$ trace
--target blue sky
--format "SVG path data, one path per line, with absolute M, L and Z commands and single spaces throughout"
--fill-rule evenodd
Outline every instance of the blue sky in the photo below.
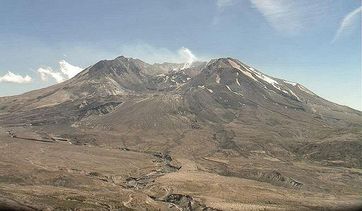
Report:
M 338 103 L 362 110 L 361 69 L 361 1 L 357 0 L 196 0 L 189 1 L 181 0 L 113 0 L 102 1 L 96 0 L 31 0 L 0 0 L 0 96 L 17 94 L 59 82 L 71 77 L 73 73 L 102 59 L 110 59 L 120 55 L 136 57 L 151 63 L 164 61 L 181 62 L 186 58 L 179 52 L 182 47 L 190 49 L 194 56 L 202 60 L 219 57 L 234 57 L 259 69 L 269 75 L 301 83 L 322 97 Z

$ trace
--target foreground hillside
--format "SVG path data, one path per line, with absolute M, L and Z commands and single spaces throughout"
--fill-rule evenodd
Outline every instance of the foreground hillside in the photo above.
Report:
M 29 210 L 46 209 L 147 210 L 272 210 L 285 209 L 302 210 L 356 208 L 362 204 L 362 112 L 330 102 L 318 96 L 300 84 L 271 77 L 235 59 L 223 58 L 194 63 L 189 66 L 168 63 L 151 65 L 136 59 L 119 57 L 113 60 L 105 60 L 89 67 L 70 80 L 47 88 L 30 92 L 17 96 L 0 98 L 0 206 Z

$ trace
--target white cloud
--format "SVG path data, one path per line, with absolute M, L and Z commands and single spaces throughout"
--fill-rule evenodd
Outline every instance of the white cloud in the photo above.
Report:
M 182 47 L 176 51 L 172 51 L 166 48 L 160 48 L 154 47 L 150 45 L 142 43 L 135 44 L 123 45 L 115 55 L 122 55 L 128 57 L 137 58 L 149 63 L 162 63 L 167 62 L 176 63 L 180 63 L 184 64 L 184 68 L 189 67 L 193 62 L 198 61 L 208 60 L 210 57 L 199 57 L 195 56 L 189 48 Z M 83 68 L 73 65 L 62 59 L 59 63 L 59 69 L 54 69 L 50 67 L 41 67 L 36 70 L 40 75 L 41 80 L 46 81 L 52 79 L 59 83 L 64 81 L 73 77 L 83 70 Z
M 182 63 L 185 63 L 182 69 L 190 67 L 190 66 L 193 62 L 198 60 L 197 58 L 188 48 L 182 47 L 183 48 L 179 49 L 178 53 L 181 57 L 184 62 Z
M 191 63 L 198 60 L 206 60 L 209 58 L 199 57 L 195 56 L 190 49 L 183 47 L 176 51 L 172 51 L 166 48 L 160 48 L 154 47 L 150 45 L 142 43 L 133 45 L 124 45 L 120 50 L 120 55 L 123 55 L 127 57 L 137 58 L 142 60 L 148 63 L 161 63 L 165 62 L 178 63 Z
M 52 70 L 53 69 L 49 67 L 41 68 L 43 67 L 39 68 L 38 68 L 37 72 L 40 74 L 41 80 L 46 81 L 50 79 L 48 78 L 52 78 L 55 79 L 57 83 L 63 82 L 66 79 L 61 72 L 57 72 Z
M 345 31 L 351 28 L 357 20 L 362 20 L 357 18 L 359 17 L 357 16 L 361 15 L 362 11 L 362 6 L 352 11 L 345 16 L 341 22 L 339 27 L 332 41 L 333 44 L 343 33 Z
M 220 24 L 221 22 L 222 17 L 226 9 L 238 3 L 237 1 L 241 1 L 239 0 L 216 0 L 217 13 L 214 16 L 212 20 L 212 24 L 215 25 Z
M 154 47 L 150 45 L 142 43 L 137 43 L 139 44 L 126 44 L 121 47 L 119 55 L 123 55 L 127 57 L 137 58 L 149 63 L 161 63 L 166 61 L 173 62 L 177 62 L 177 54 L 165 48 L 160 48 Z
M 22 83 L 29 83 L 33 80 L 32 79 L 29 75 L 23 76 L 15 74 L 9 71 L 7 71 L 9 72 L 2 76 L 0 76 L 0 83 L 2 82 L 17 83 L 21 84 Z
M 46 81 L 50 79 L 51 78 L 55 79 L 56 82 L 59 83 L 71 78 L 78 74 L 78 73 L 82 71 L 82 68 L 77 66 L 72 65 L 65 61 L 66 60 L 60 60 L 59 63 L 60 70 L 58 71 L 54 71 L 52 68 L 48 67 L 42 67 L 38 68 L 37 72 L 40 74 L 41 80 Z
M 67 76 L 67 78 L 71 78 L 73 77 L 83 70 L 83 68 L 76 66 L 70 64 L 64 60 L 59 61 L 60 71 Z
M 234 2 L 234 0 L 216 0 L 216 4 L 219 9 L 224 9 L 226 7 L 231 6 Z
M 252 6 L 260 12 L 266 20 L 273 28 L 279 32 L 290 35 L 298 34 L 308 28 L 316 22 L 316 18 L 320 18 L 324 15 L 324 11 L 328 8 L 329 1 L 325 1 L 305 0 L 302 1 L 298 0 L 250 0 Z

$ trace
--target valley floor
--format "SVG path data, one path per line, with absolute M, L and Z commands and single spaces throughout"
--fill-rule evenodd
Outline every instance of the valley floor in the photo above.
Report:
M 258 210 L 306 210 L 343 209 L 356 207 L 362 204 L 362 169 L 322 166 L 318 164 L 301 161 L 282 161 L 259 150 L 248 157 L 232 158 L 220 156 L 216 153 L 207 155 L 202 152 L 202 144 L 193 146 L 185 139 L 179 140 L 185 143 L 171 147 L 168 155 L 151 147 L 147 150 L 140 150 L 136 147 L 127 147 L 111 144 L 98 145 L 94 144 L 76 145 L 66 139 L 56 138 L 44 138 L 44 134 L 23 128 L 16 128 L 17 133 L 13 134 L 4 128 L 0 128 L 0 208 L 10 208 L 24 210 L 82 209 L 101 210 Z M 188 146 L 200 152 L 200 156 L 186 156 L 178 146 Z

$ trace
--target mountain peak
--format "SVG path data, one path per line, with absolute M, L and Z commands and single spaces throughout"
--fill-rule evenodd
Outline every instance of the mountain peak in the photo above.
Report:
M 226 57 L 220 57 L 222 58 L 211 59 L 207 64 L 207 66 L 211 65 L 212 66 L 226 66 L 224 65 L 228 66 L 229 65 L 228 62 L 231 58 L 232 61 L 232 58 Z
M 119 56 L 112 60 L 115 61 L 129 63 L 139 63 L 146 64 L 145 62 L 141 60 L 136 58 L 128 57 L 122 55 L 120 56 Z
M 355 196 L 347 195 L 349 201 L 360 198 L 361 180 L 353 169 L 362 169 L 361 142 L 362 112 L 357 111 L 331 103 L 311 93 L 300 84 L 268 76 L 250 66 L 230 57 L 214 59 L 207 63 L 197 64 L 182 70 L 183 64 L 164 63 L 151 65 L 136 59 L 120 56 L 112 60 L 103 60 L 86 69 L 72 79 L 47 88 L 12 97 L 0 98 L 0 159 L 9 161 L 9 165 L 0 164 L 2 171 L 5 165 L 7 173 L 1 175 L 1 192 L 15 190 L 7 195 L 16 197 L 16 201 L 24 197 L 15 189 L 29 178 L 40 178 L 36 181 L 36 197 L 31 196 L 31 187 L 21 192 L 40 204 L 39 209 L 47 205 L 49 190 L 41 187 L 46 185 L 58 191 L 49 203 L 49 209 L 55 209 L 67 199 L 66 193 L 71 193 L 72 199 L 78 199 L 75 209 L 84 207 L 99 210 L 108 206 L 124 208 L 135 205 L 135 209 L 166 210 L 173 207 L 183 209 L 202 209 L 191 196 L 168 190 L 202 185 L 211 194 L 196 196 L 210 198 L 209 205 L 215 198 L 213 193 L 222 190 L 208 185 L 210 178 L 221 183 L 220 187 L 235 187 L 242 190 L 248 184 L 266 191 L 264 195 L 280 190 L 283 194 L 290 189 L 294 199 L 305 193 L 328 197 L 326 189 L 352 194 L 354 190 L 346 186 L 356 187 Z M 99 194 L 104 195 L 103 188 L 114 191 L 115 198 L 95 206 Z M 101 185 L 94 191 L 101 190 L 88 198 L 89 185 Z M 149 205 L 136 205 L 146 198 L 151 199 Z M 228 200 L 236 192 L 229 192 L 220 201 Z M 336 174 L 347 174 L 346 168 L 352 169 L 348 175 L 335 179 Z M 288 198 L 286 209 L 296 209 Z M 334 178 L 332 182 L 320 180 L 330 175 Z M 184 172 L 184 166 L 200 166 Z M 118 198 L 130 199 L 126 203 L 116 202 Z M 196 180 L 181 180 L 189 174 Z M 319 171 L 311 179 L 310 170 Z M 315 207 L 306 203 L 301 209 Z M 278 205 L 269 208 L 279 208 L 280 199 L 275 199 Z M 161 200 L 164 207 L 155 207 Z M 64 153 L 72 158 L 63 160 Z M 334 172 L 329 166 L 339 166 Z M 32 157 L 38 148 L 41 152 Z M 152 192 L 155 185 L 161 187 Z M 232 202 L 221 205 L 233 206 Z M 113 168 L 113 163 L 118 163 L 117 168 Z M 169 172 L 176 176 L 168 177 Z M 0 198 L 0 211 L 3 206 Z M 83 185 L 86 189 L 78 191 Z M 235 204 L 243 203 L 238 199 Z M 14 182 L 21 182 L 14 187 Z M 177 175 L 181 167 L 181 174 Z
M 230 69 L 228 68 L 236 69 L 240 70 L 243 69 L 247 71 L 254 70 L 253 68 L 248 67 L 237 59 L 229 57 L 220 57 L 222 58 L 213 59 L 208 62 L 206 66 L 206 67 L 210 68 L 214 68 L 218 69 L 221 68 L 225 68 Z
M 127 60 L 132 59 L 130 57 L 126 57 L 123 55 L 117 57 L 114 59 L 121 60 Z

